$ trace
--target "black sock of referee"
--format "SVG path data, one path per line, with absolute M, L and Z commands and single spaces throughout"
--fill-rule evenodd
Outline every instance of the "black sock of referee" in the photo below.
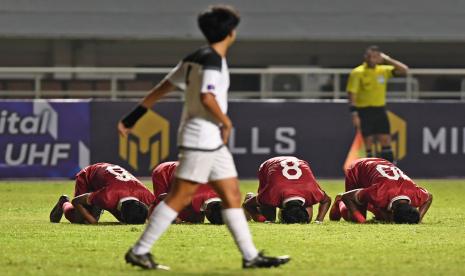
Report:
M 394 162 L 394 158 L 392 148 L 391 150 L 391 146 L 383 146 L 382 149 L 380 157 L 388 161 L 393 162 Z
M 369 158 L 373 157 L 373 151 L 370 149 L 366 149 L 366 157 Z

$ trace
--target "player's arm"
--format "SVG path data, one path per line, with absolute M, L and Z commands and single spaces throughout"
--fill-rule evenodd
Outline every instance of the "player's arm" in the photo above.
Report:
M 323 222 L 324 218 L 330 207 L 331 203 L 331 199 L 326 193 L 322 201 L 320 201 L 319 205 L 318 212 L 317 216 L 315 220 L 317 222 Z
M 213 116 L 221 125 L 221 130 L 223 142 L 226 144 L 228 141 L 232 128 L 232 123 L 230 119 L 226 114 L 222 112 L 214 94 L 212 93 L 201 93 L 201 102 L 202 104 Z
M 357 95 L 359 88 L 360 90 L 360 84 L 361 80 L 358 73 L 354 71 L 353 70 L 349 76 L 349 77 L 346 90 L 347 90 L 348 95 L 349 111 L 351 115 L 352 122 L 355 128 L 358 130 L 360 129 L 360 119 L 358 115 L 357 109 L 355 105 L 356 103 L 356 93 Z
M 432 203 L 433 199 L 433 197 L 431 193 L 428 193 L 428 199 L 423 205 L 419 207 L 420 221 L 421 222 L 424 216 L 430 207 Z
M 257 200 L 257 196 L 254 196 L 245 201 L 242 206 L 247 215 L 251 217 L 254 221 L 259 222 L 264 222 L 268 219 L 261 213 L 260 208 L 260 206 Z
M 388 222 L 392 222 L 393 220 L 393 216 L 392 212 L 389 211 L 383 208 L 378 208 L 376 211 L 376 217 L 374 217 L 378 220 Z
M 203 212 L 196 213 L 195 216 L 192 217 L 192 219 L 191 223 L 200 224 L 200 223 L 204 223 L 205 221 L 205 212 L 201 211 Z
M 383 58 L 385 64 L 388 64 L 394 66 L 394 70 L 393 72 L 395 76 L 402 76 L 406 75 L 409 69 L 407 65 L 387 55 L 383 53 L 381 53 L 381 57 Z
M 197 224 L 204 223 L 205 219 L 205 212 L 203 211 L 198 212 L 194 210 L 193 206 L 189 205 L 180 212 L 174 222 L 174 223 L 179 224 L 179 223 L 188 224 Z
M 355 94 L 357 93 L 350 91 L 348 91 L 348 102 L 350 107 L 349 107 L 351 112 L 356 111 L 356 109 L 355 108 L 351 108 L 352 106 L 355 107 Z
M 348 93 L 349 109 L 351 115 L 352 123 L 356 130 L 359 131 L 360 129 L 361 124 L 357 109 L 355 106 L 355 95 L 354 93 L 349 91 Z
M 308 206 L 305 208 L 309 216 L 309 221 L 313 220 L 312 219 L 313 213 L 313 206 Z M 314 221 L 318 223 L 320 222 L 317 222 L 317 220 Z
M 363 204 L 357 197 L 357 192 L 360 190 L 353 190 L 342 194 L 341 198 L 344 203 L 346 206 L 349 212 L 349 218 L 353 221 L 359 223 L 363 223 L 366 221 L 366 211 L 364 211 L 365 214 L 361 214 L 363 213 L 359 210 L 360 205 Z
M 119 121 L 118 126 L 118 130 L 121 135 L 126 136 L 130 132 L 132 128 L 136 123 L 147 111 L 156 102 L 165 95 L 171 91 L 175 90 L 176 86 L 169 81 L 170 80 L 165 79 L 158 84 L 153 88 L 149 92 L 140 103 L 140 104 L 129 113 L 121 120 Z
M 90 193 L 86 193 L 78 196 L 73 199 L 71 203 L 89 224 L 95 224 L 99 223 L 97 221 L 92 215 L 85 207 L 86 206 L 90 206 L 89 197 Z

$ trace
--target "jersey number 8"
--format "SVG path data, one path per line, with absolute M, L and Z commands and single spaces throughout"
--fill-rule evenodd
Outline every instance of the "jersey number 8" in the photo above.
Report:
M 283 168 L 282 173 L 283 176 L 290 180 L 294 180 L 299 179 L 302 175 L 302 171 L 299 167 L 299 160 L 295 158 L 288 158 L 290 159 L 286 159 L 280 162 L 280 164 Z M 288 172 L 292 170 L 295 171 L 295 174 L 291 174 Z

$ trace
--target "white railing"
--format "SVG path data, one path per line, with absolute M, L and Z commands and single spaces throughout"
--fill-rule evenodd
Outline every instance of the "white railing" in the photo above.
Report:
M 172 68 L 102 68 L 80 67 L 0 67 L 0 98 L 64 98 L 106 97 L 111 99 L 126 98 L 138 98 L 146 94 L 150 87 L 151 83 L 142 89 L 126 88 L 121 88 L 119 83 L 136 81 L 141 78 L 146 79 L 156 75 L 159 79 Z M 345 87 L 346 81 L 351 69 L 269 67 L 271 68 L 234 68 L 230 69 L 232 77 L 237 77 L 236 83 L 241 82 L 240 77 L 254 76 L 256 85 L 245 85 L 246 88 L 234 89 L 234 79 L 230 95 L 233 98 L 316 98 L 337 99 L 346 98 Z M 465 69 L 411 69 L 405 78 L 395 78 L 389 81 L 389 98 L 414 100 L 419 99 L 453 99 L 465 101 Z M 51 89 L 44 86 L 47 81 L 66 83 L 77 81 L 97 82 L 103 84 L 103 88 L 96 89 L 92 88 L 67 88 Z M 453 78 L 458 85 L 456 90 L 448 91 L 438 91 L 433 84 L 440 78 Z M 10 87 L 10 83 L 26 82 L 29 86 Z M 174 93 L 171 97 L 181 97 L 183 93 Z M 246 89 L 252 86 L 254 89 Z

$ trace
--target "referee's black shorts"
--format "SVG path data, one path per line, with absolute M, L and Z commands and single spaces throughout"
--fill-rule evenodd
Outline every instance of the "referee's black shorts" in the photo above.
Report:
M 365 107 L 363 108 L 357 108 L 357 112 L 358 112 L 361 123 L 361 129 L 363 137 L 379 134 L 390 134 L 390 126 L 385 107 Z

